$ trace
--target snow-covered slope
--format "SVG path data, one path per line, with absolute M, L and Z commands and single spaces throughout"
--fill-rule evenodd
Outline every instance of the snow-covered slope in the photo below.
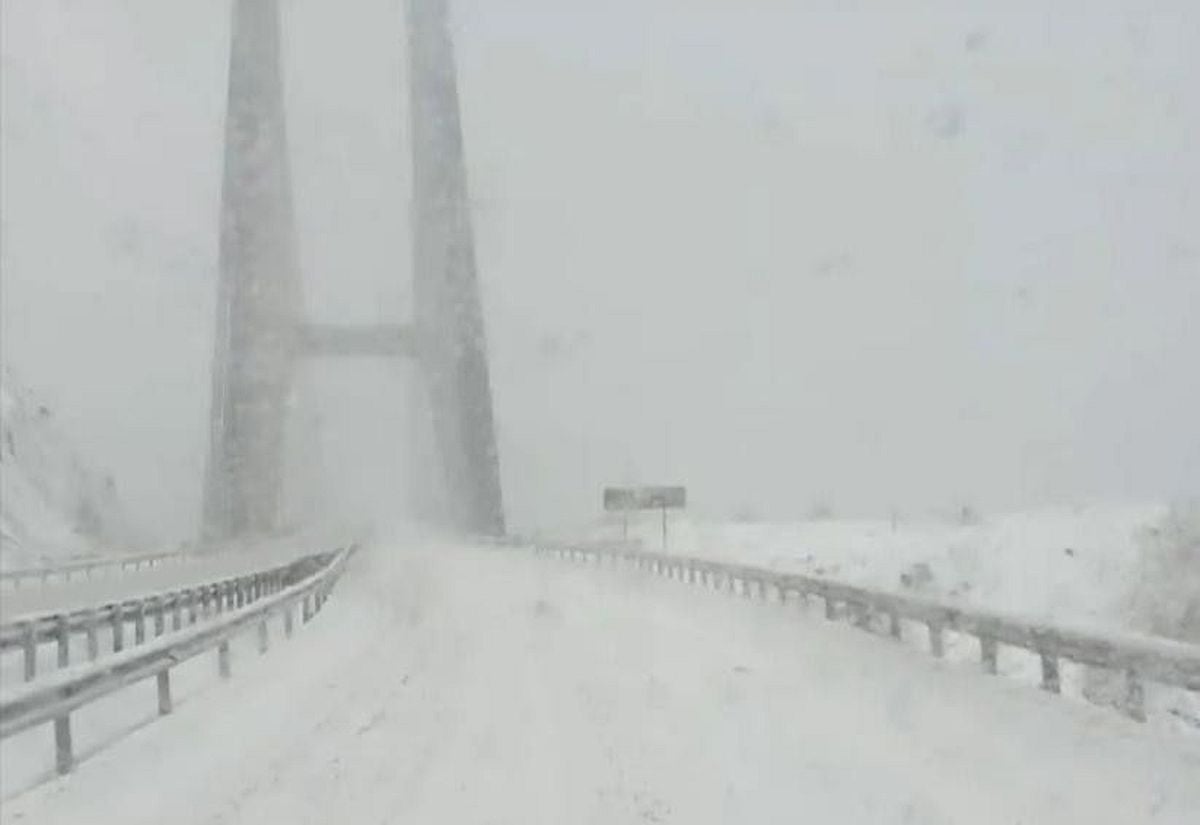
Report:
M 118 500 L 114 479 L 90 468 L 55 425 L 53 411 L 34 397 L 6 365 L 0 376 L 0 565 L 6 570 L 114 550 L 130 550 L 138 538 Z

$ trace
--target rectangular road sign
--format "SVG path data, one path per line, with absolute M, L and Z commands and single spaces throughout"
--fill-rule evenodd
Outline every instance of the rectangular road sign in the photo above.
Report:
M 648 487 L 609 487 L 604 489 L 604 507 L 606 511 L 620 511 L 662 509 L 681 509 L 686 507 L 687 496 L 685 486 L 650 486 Z

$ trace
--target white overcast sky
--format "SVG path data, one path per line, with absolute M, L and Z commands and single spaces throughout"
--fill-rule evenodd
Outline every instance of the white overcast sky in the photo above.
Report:
M 1097 0 L 1087 3 L 848 0 L 458 0 L 455 12 L 466 134 L 507 498 L 519 529 L 591 519 L 606 481 L 686 482 L 699 511 L 797 518 L 821 501 L 844 513 L 1160 499 L 1200 494 L 1200 96 L 1200 6 L 1191 1 Z M 3 73 L 0 86 L 2 353 L 97 462 L 113 470 L 133 509 L 166 537 L 193 530 L 205 453 L 229 5 L 208 0 L 0 0 Z M 310 313 L 324 320 L 394 320 L 408 315 L 408 160 L 401 0 L 285 1 L 286 77 L 301 250 Z M 299 463 L 320 471 L 327 508 L 360 518 L 394 509 L 402 495 L 406 368 L 367 363 L 305 370 L 298 403 Z

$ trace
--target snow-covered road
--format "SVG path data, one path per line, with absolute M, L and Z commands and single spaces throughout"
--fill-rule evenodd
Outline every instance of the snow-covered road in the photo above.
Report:
M 69 581 L 56 577 L 44 584 L 32 580 L 17 588 L 7 586 L 0 594 L 0 621 L 8 621 L 27 614 L 71 610 L 213 582 L 246 574 L 288 562 L 311 551 L 281 544 L 270 544 L 249 552 L 228 552 L 190 557 L 136 570 L 123 570 L 118 567 L 101 568 L 88 577 L 78 573 Z M 317 548 L 329 545 L 313 544 Z
M 626 572 L 574 567 L 506 551 L 377 549 L 361 554 L 319 620 L 264 657 L 236 657 L 234 680 L 186 695 L 173 716 L 138 730 L 88 757 L 73 775 L 3 800 L 1 823 L 522 823 L 720 823 L 805 821 L 851 823 L 1193 823 L 1200 820 L 1200 745 L 1094 708 L 923 657 L 900 645 L 795 613 L 797 608 L 744 601 Z

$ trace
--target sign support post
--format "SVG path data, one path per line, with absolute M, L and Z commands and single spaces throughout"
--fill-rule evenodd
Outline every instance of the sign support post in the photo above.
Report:
M 629 537 L 629 513 L 634 510 L 661 510 L 662 547 L 665 552 L 668 546 L 669 517 L 668 510 L 685 508 L 687 500 L 687 488 L 681 486 L 661 487 L 604 488 L 604 509 L 609 512 L 618 511 L 622 512 L 623 528 L 623 538 L 627 541 Z

